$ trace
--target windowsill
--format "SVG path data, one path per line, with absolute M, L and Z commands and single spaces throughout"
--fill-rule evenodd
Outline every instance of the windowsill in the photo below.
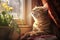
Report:
M 17 25 L 21 28 L 31 28 L 31 26 L 27 25 Z
M 27 24 L 21 24 L 19 19 L 14 19 L 20 28 L 31 28 L 31 26 Z

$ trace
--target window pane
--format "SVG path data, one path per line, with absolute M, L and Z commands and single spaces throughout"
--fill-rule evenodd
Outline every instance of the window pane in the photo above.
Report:
M 13 7 L 13 9 L 12 13 L 14 18 L 18 18 L 20 15 L 20 4 L 21 6 L 20 0 L 8 0 L 8 5 Z

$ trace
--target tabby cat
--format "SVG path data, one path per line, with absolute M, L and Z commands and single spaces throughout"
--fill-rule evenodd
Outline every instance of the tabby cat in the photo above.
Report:
M 32 16 L 35 22 L 34 21 L 33 27 L 33 31 L 32 29 L 33 33 L 35 32 L 36 33 L 42 33 L 46 34 L 50 33 L 49 26 L 50 28 L 50 20 L 48 16 L 48 14 L 46 8 L 45 8 L 41 6 L 39 7 L 37 7 L 33 8 L 32 12 Z

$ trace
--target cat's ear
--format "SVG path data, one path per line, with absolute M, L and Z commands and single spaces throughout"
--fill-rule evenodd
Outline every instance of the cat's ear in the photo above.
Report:
M 34 10 L 38 7 L 36 5 L 32 10 Z
M 48 10 L 48 8 L 47 4 L 46 5 L 45 3 L 43 7 L 44 11 Z

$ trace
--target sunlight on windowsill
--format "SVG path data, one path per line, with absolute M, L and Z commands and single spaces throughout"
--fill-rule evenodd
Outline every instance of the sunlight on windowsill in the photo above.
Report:
M 16 19 L 14 19 L 18 25 L 19 27 L 28 28 L 26 27 L 31 27 L 31 26 L 25 23 L 24 20 Z

